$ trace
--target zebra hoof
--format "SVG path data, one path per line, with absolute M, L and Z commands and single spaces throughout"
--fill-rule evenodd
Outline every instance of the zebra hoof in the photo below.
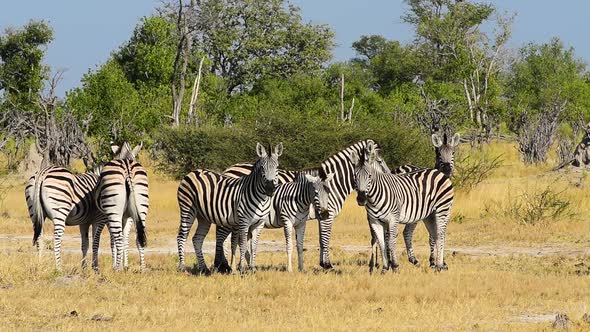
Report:
M 444 270 L 448 270 L 448 268 L 447 266 L 446 269 L 444 265 L 440 266 L 436 265 L 438 266 L 435 266 L 434 271 L 438 273 L 444 271 Z
M 417 260 L 417 258 L 413 256 L 412 256 L 408 258 L 409 262 L 413 264 L 414 266 L 419 267 L 420 265 L 419 260 Z
M 325 270 L 330 270 L 334 269 L 333 265 L 329 262 L 325 263 L 320 263 L 320 266 Z
M 387 273 L 388 272 L 388 268 L 386 267 L 385 267 L 381 270 L 381 274 L 383 275 Z
M 215 268 L 216 272 L 223 274 L 230 274 L 232 273 L 232 269 L 230 265 L 226 263 L 223 263 Z
M 392 268 L 393 273 L 399 273 L 399 265 L 395 266 L 392 265 L 391 270 Z

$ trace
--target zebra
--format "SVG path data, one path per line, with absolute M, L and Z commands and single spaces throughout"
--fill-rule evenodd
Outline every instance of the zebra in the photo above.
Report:
M 373 162 L 378 156 L 378 150 L 375 145 L 371 144 L 361 153 L 354 152 L 351 157 L 355 165 L 354 176 L 354 182 L 358 205 L 365 206 L 369 223 L 376 237 L 380 247 L 383 260 L 383 272 L 387 271 L 390 263 L 394 272 L 398 271 L 399 266 L 395 251 L 398 223 L 409 224 L 424 220 L 430 235 L 435 241 L 435 250 L 431 250 L 431 259 L 435 262 L 434 267 L 436 271 L 444 270 L 444 245 L 447 225 L 449 220 L 454 197 L 453 187 L 449 177 L 439 170 L 431 169 L 420 170 L 404 174 L 390 174 L 382 172 L 373 166 Z M 387 247 L 383 241 L 387 239 Z
M 29 213 L 34 228 L 33 243 L 37 248 L 39 259 L 42 255 L 43 245 L 39 240 L 43 235 L 43 223 L 46 218 L 51 219 L 54 225 L 54 252 L 56 269 L 61 270 L 61 248 L 62 238 L 66 226 L 79 226 L 82 245 L 82 268 L 86 269 L 89 243 L 88 233 L 91 224 L 94 233 L 98 224 L 106 222 L 106 216 L 98 211 L 95 207 L 93 196 L 94 191 L 98 183 L 100 168 L 97 168 L 93 171 L 80 174 L 74 174 L 69 170 L 62 167 L 49 166 L 41 169 L 30 178 L 25 189 L 25 195 Z M 93 250 L 93 266 L 97 258 Z
M 218 225 L 218 235 L 220 229 L 228 229 L 238 233 L 240 251 L 239 268 L 241 274 L 245 272 L 243 262 L 245 256 L 247 237 L 250 230 L 257 227 L 267 216 L 270 212 L 271 198 L 275 191 L 278 171 L 278 157 L 283 153 L 283 146 L 281 142 L 272 150 L 270 146 L 268 153 L 262 144 L 257 143 L 256 150 L 258 158 L 250 174 L 240 178 L 231 178 L 209 170 L 200 169 L 187 174 L 181 182 L 178 189 L 177 195 L 180 211 L 180 224 L 177 239 L 179 259 L 179 270 L 185 270 L 184 259 L 184 246 L 190 229 L 196 217 L 198 224 L 197 229 L 193 237 L 193 243 L 197 257 L 198 271 L 206 274 L 210 272 L 205 263 L 202 250 L 203 241 L 212 223 Z M 223 250 L 223 241 L 217 236 L 216 251 Z M 252 256 L 256 253 L 255 243 L 253 243 Z M 256 266 L 250 266 L 254 272 Z
M 310 211 L 321 217 L 326 217 L 328 210 L 329 195 L 331 191 L 330 183 L 335 174 L 324 175 L 320 170 L 314 169 L 312 170 L 302 171 L 297 174 L 294 181 L 281 184 L 279 184 L 275 193 L 272 198 L 271 212 L 262 224 L 252 232 L 252 240 L 257 242 L 262 228 L 274 229 L 283 228 L 285 234 L 287 257 L 287 271 L 292 273 L 292 229 L 295 228 L 296 236 L 298 259 L 298 270 L 303 272 L 303 247 L 306 222 L 309 218 Z M 232 265 L 236 245 L 235 236 L 232 236 Z M 256 258 L 251 255 L 250 258 Z
M 446 130 L 442 134 L 438 133 L 434 133 L 431 137 L 435 150 L 436 155 L 434 168 L 442 172 L 450 178 L 452 178 L 454 171 L 454 156 L 455 150 L 460 141 L 460 137 L 459 133 L 455 133 L 449 141 L 448 137 L 451 135 Z M 412 241 L 414 231 L 418 224 L 418 223 L 405 224 L 404 228 L 403 235 L 406 246 L 408 259 L 414 265 L 419 266 L 419 262 L 414 253 Z M 398 174 L 409 173 L 414 171 L 426 169 L 425 167 L 410 165 L 401 165 L 392 172 Z M 372 241 L 371 263 L 373 260 L 373 255 L 377 256 L 377 250 L 376 241 Z M 429 236 L 429 244 L 431 252 L 434 250 L 435 242 L 433 238 Z M 431 254 L 430 267 L 434 266 L 434 262 Z M 446 267 L 446 262 L 442 264 Z
M 434 168 L 439 170 L 449 177 L 452 177 L 454 170 L 454 152 L 460 141 L 460 133 L 455 133 L 450 140 L 447 138 L 451 135 L 446 132 L 441 133 L 434 133 L 431 137 L 433 146 L 435 147 L 435 153 L 436 155 Z M 413 165 L 402 165 L 391 172 L 398 174 L 413 172 L 413 171 L 425 169 L 424 167 Z
M 315 213 L 310 213 L 309 219 L 318 219 L 320 252 L 320 266 L 325 269 L 332 269 L 333 267 L 330 261 L 329 252 L 329 246 L 331 238 L 332 227 L 334 220 L 338 215 L 342 209 L 344 202 L 353 190 L 352 182 L 354 167 L 350 159 L 351 154 L 354 150 L 359 154 L 370 143 L 375 145 L 374 141 L 367 139 L 353 144 L 326 159 L 319 167 L 324 173 L 329 174 L 333 173 L 334 177 L 330 184 L 332 189 L 329 195 L 328 212 L 323 219 L 321 216 L 315 216 Z M 223 172 L 229 176 L 237 177 L 249 174 L 252 166 L 248 167 L 248 163 L 243 163 L 232 166 Z M 375 167 L 389 174 L 390 170 L 379 156 L 375 161 Z M 281 178 L 286 179 L 295 177 L 295 172 L 279 170 L 279 175 L 283 174 Z
M 122 264 L 125 269 L 128 264 L 128 239 L 132 223 L 135 223 L 137 236 L 136 241 L 140 258 L 140 268 L 143 272 L 145 266 L 144 249 L 147 245 L 146 222 L 149 206 L 148 179 L 146 170 L 135 158 L 142 147 L 142 143 L 132 150 L 126 141 L 123 146 L 112 145 L 112 149 L 117 158 L 105 164 L 100 174 L 100 180 L 95 193 L 95 201 L 98 209 L 107 216 L 107 223 L 111 239 L 111 246 L 114 270 L 119 270 Z M 104 223 L 96 231 L 93 249 L 98 251 L 100 236 Z

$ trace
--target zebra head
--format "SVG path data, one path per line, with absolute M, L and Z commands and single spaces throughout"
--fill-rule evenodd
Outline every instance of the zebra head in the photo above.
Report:
M 447 131 L 442 134 L 436 133 L 432 134 L 432 142 L 435 148 L 436 156 L 436 161 L 435 168 L 441 171 L 450 178 L 453 174 L 454 168 L 454 154 L 456 146 L 459 144 L 460 138 L 459 133 L 455 133 L 449 142 Z
M 330 183 L 334 177 L 334 173 L 331 173 L 326 176 L 325 180 L 322 180 L 320 176 L 317 176 L 309 174 L 305 174 L 305 180 L 309 183 L 308 190 L 310 190 L 313 197 L 313 204 L 316 214 L 320 220 L 326 220 L 329 216 L 329 198 L 331 191 Z
M 133 162 L 136 158 L 144 143 L 141 143 L 131 150 L 131 146 L 127 140 L 121 146 L 115 144 L 115 143 L 111 142 L 111 149 L 113 153 L 113 159 L 128 160 L 132 160 Z
M 373 185 L 372 174 L 374 171 L 374 166 L 378 157 L 378 147 L 373 143 L 369 142 L 366 147 L 360 154 L 355 151 L 351 153 L 351 160 L 354 166 L 353 187 L 357 192 L 357 202 L 359 206 L 364 206 L 368 202 L 367 193 L 371 191 Z
M 265 193 L 269 196 L 273 195 L 276 188 L 277 183 L 278 167 L 278 157 L 283 153 L 283 147 L 282 143 L 277 144 L 273 152 L 273 150 L 269 144 L 269 151 L 267 152 L 263 145 L 257 142 L 256 151 L 259 158 L 255 166 L 259 173 L 262 177 L 262 182 L 264 189 Z

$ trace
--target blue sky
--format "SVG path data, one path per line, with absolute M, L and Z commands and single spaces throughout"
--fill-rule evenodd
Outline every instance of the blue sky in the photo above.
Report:
M 43 19 L 48 21 L 55 30 L 55 39 L 48 49 L 45 62 L 54 69 L 67 69 L 59 93 L 63 96 L 67 90 L 79 85 L 83 74 L 106 61 L 111 53 L 127 40 L 141 17 L 152 14 L 155 8 L 162 3 L 158 0 L 106 0 L 96 1 L 62 0 L 49 1 L 45 0 L 11 1 L 3 0 L 0 13 L 0 31 L 10 26 L 15 27 L 21 26 L 31 19 Z M 334 52 L 336 60 L 345 60 L 355 56 L 350 45 L 362 35 L 378 34 L 405 42 L 412 41 L 412 29 L 399 19 L 407 8 L 402 0 L 291 0 L 291 3 L 301 7 L 304 20 L 316 23 L 328 24 L 335 31 L 337 46 Z M 491 0 L 500 10 L 517 13 L 513 27 L 513 35 L 510 45 L 515 48 L 529 41 L 542 42 L 547 41 L 554 36 L 560 37 L 566 45 L 574 47 L 578 56 L 590 63 L 590 40 L 587 36 L 590 18 L 590 1 L 582 0 L 554 1 L 550 0 Z

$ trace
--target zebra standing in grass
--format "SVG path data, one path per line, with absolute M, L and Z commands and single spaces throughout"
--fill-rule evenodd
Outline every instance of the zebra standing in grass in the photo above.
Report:
M 96 206 L 108 219 L 108 226 L 111 237 L 111 246 L 113 257 L 113 266 L 117 271 L 122 265 L 126 267 L 128 260 L 128 239 L 132 222 L 136 225 L 137 237 L 136 241 L 140 257 L 140 267 L 143 271 L 145 267 L 144 248 L 147 244 L 146 228 L 145 224 L 149 206 L 148 181 L 146 169 L 134 159 L 143 145 L 139 144 L 132 151 L 126 141 L 122 148 L 112 145 L 113 152 L 119 157 L 105 164 L 100 174 L 100 180 L 95 195 Z M 98 250 L 102 226 L 96 233 L 92 251 Z
M 294 181 L 278 185 L 277 189 L 272 198 L 271 211 L 263 223 L 257 228 L 253 230 L 251 235 L 252 241 L 257 243 L 260 234 L 263 228 L 274 229 L 283 228 L 285 234 L 287 257 L 287 268 L 288 272 L 292 272 L 292 231 L 294 226 L 296 232 L 296 236 L 298 259 L 298 270 L 303 272 L 303 247 L 306 222 L 309 218 L 310 211 L 314 211 L 317 216 L 326 217 L 328 213 L 329 195 L 331 191 L 330 183 L 333 178 L 334 174 L 330 174 L 326 176 L 319 170 L 314 170 L 299 172 L 296 176 Z M 236 246 L 235 235 L 232 239 L 232 264 Z M 250 259 L 255 260 L 255 256 L 251 254 Z M 254 265 L 252 260 L 250 265 Z
M 358 142 L 346 148 L 325 160 L 320 167 L 325 174 L 334 174 L 334 178 L 331 183 L 331 192 L 329 195 L 329 208 L 325 218 L 315 216 L 310 213 L 309 219 L 318 219 L 320 250 L 320 266 L 326 269 L 332 269 L 333 267 L 330 261 L 329 252 L 329 246 L 331 238 L 332 226 L 335 218 L 341 211 L 345 200 L 353 190 L 352 182 L 354 167 L 350 158 L 352 152 L 360 153 L 369 143 L 375 144 L 371 139 Z M 232 166 L 223 173 L 237 177 L 249 174 L 249 170 L 246 163 L 243 163 Z M 375 160 L 375 167 L 385 172 L 390 172 L 383 160 L 379 158 Z M 289 171 L 282 171 L 288 174 Z
M 378 157 L 376 145 L 370 144 L 361 154 L 353 153 L 352 158 L 355 165 L 354 180 L 358 204 L 366 207 L 369 223 L 375 234 L 381 250 L 383 261 L 383 272 L 387 271 L 390 263 L 393 270 L 397 271 L 399 266 L 395 250 L 399 223 L 406 224 L 415 223 L 420 220 L 424 220 L 430 235 L 434 239 L 436 247 L 432 258 L 435 262 L 435 270 L 439 271 L 443 269 L 445 235 L 453 202 L 454 194 L 451 181 L 445 174 L 437 170 L 431 169 L 420 170 L 400 175 L 385 173 L 374 168 L 372 163 Z
M 442 134 L 438 133 L 432 134 L 432 144 L 434 144 L 436 156 L 434 168 L 442 172 L 450 178 L 453 176 L 454 168 L 454 153 L 460 141 L 460 137 L 459 133 L 455 133 L 449 141 L 450 133 L 445 130 Z M 412 242 L 413 234 L 418 223 L 405 224 L 403 235 L 407 250 L 408 260 L 413 264 L 418 266 L 419 262 L 415 255 Z M 400 174 L 427 169 L 423 167 L 412 165 L 402 165 L 394 170 L 393 173 Z M 430 267 L 434 266 L 433 255 L 435 243 L 433 238 L 429 236 L 430 256 Z M 373 262 L 373 256 L 377 257 L 377 249 L 376 240 L 372 237 L 372 243 L 371 262 Z M 442 264 L 446 267 L 446 263 Z
M 178 197 L 181 219 L 177 238 L 179 258 L 179 269 L 184 271 L 184 246 L 191 227 L 196 217 L 198 224 L 193 240 L 199 271 L 209 273 L 203 257 L 202 245 L 212 223 L 238 233 L 240 252 L 239 267 L 240 273 L 244 272 L 243 261 L 245 257 L 247 237 L 249 232 L 263 221 L 270 212 L 271 199 L 276 187 L 278 168 L 278 157 L 283 153 L 283 146 L 281 142 L 273 150 L 267 151 L 259 142 L 256 147 L 258 158 L 250 174 L 237 179 L 224 176 L 215 172 L 206 170 L 197 170 L 186 175 L 179 185 Z M 252 247 L 252 254 L 256 254 L 256 248 Z
M 87 263 L 86 259 L 89 243 L 88 232 L 91 224 L 94 232 L 98 224 L 106 222 L 106 216 L 97 210 L 93 198 L 93 194 L 99 180 L 98 171 L 75 175 L 66 168 L 50 166 L 42 169 L 31 177 L 25 189 L 25 194 L 29 212 L 33 225 L 34 230 L 33 243 L 37 248 L 40 258 L 42 253 L 42 243 L 43 224 L 46 217 L 54 222 L 54 254 L 57 269 L 61 269 L 61 249 L 62 237 L 66 226 L 79 226 L 82 242 L 82 267 L 85 268 Z M 93 256 L 93 265 L 97 257 Z

